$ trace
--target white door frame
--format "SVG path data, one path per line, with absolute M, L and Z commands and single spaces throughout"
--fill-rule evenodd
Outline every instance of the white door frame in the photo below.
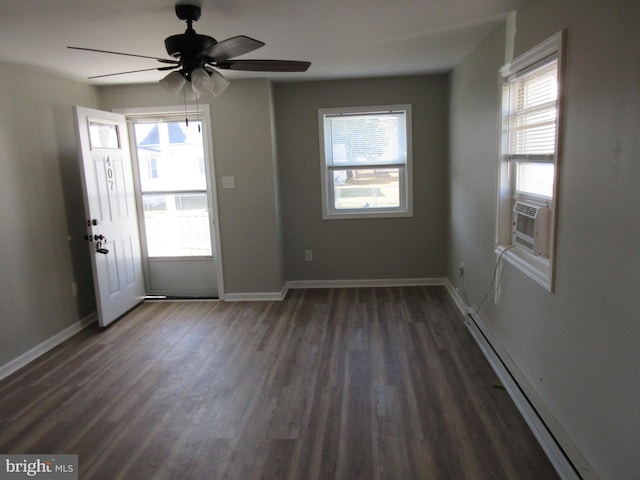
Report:
M 219 300 L 224 300 L 224 290 L 221 241 L 219 215 L 217 196 L 217 186 L 215 168 L 215 156 L 213 151 L 212 126 L 209 104 L 198 105 L 198 109 L 194 110 L 192 104 L 186 112 L 184 106 L 170 106 L 114 109 L 114 112 L 124 115 L 128 119 L 132 117 L 145 117 L 149 119 L 156 117 L 160 118 L 167 115 L 198 115 L 206 121 L 206 125 L 203 140 L 205 144 L 206 159 L 208 163 L 207 188 L 210 193 L 209 198 L 209 208 L 213 215 L 210 215 L 211 229 L 213 233 L 213 247 L 216 253 L 215 270 Z M 129 141 L 131 151 L 131 158 L 135 157 L 133 150 L 135 146 L 134 142 Z M 137 184 L 135 193 L 139 194 Z M 130 136 L 131 129 L 127 129 Z

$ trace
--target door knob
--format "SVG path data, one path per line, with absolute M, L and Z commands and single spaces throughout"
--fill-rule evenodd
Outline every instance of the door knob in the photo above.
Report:
M 109 250 L 105 248 L 104 247 L 104 243 L 105 244 L 107 240 L 105 236 L 101 234 L 100 235 L 96 234 L 94 238 L 96 242 L 96 252 L 99 253 L 104 254 L 108 254 Z

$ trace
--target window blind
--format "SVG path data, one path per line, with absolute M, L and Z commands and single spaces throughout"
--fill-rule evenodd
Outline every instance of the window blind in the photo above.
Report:
M 508 135 L 507 155 L 510 160 L 521 160 L 543 162 L 552 162 L 556 149 L 556 141 L 558 98 L 558 62 L 557 58 L 548 59 L 526 71 L 507 77 L 504 87 L 504 92 L 506 103 L 506 124 Z
M 406 160 L 406 127 L 405 112 L 390 112 L 388 113 L 364 114 L 365 115 L 355 114 L 325 117 L 325 130 L 330 133 L 327 155 L 327 163 L 329 167 L 335 167 L 375 165 L 387 165 L 404 164 Z

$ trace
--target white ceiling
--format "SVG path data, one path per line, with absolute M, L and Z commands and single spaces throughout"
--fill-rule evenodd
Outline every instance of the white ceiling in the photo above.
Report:
M 346 78 L 443 72 L 451 69 L 505 18 L 507 14 L 520 6 L 525 0 L 201 0 L 182 2 L 202 4 L 202 17 L 193 26 L 197 32 L 215 37 L 219 41 L 242 34 L 265 42 L 267 46 L 239 58 L 303 60 L 313 62 L 307 73 L 278 74 L 222 72 L 229 79 L 268 76 L 276 80 Z M 167 58 L 163 40 L 170 35 L 184 32 L 186 25 L 174 15 L 175 0 L 0 0 L 0 61 L 30 65 L 54 74 L 90 83 L 101 84 L 156 82 L 167 72 L 135 73 L 87 81 L 89 76 L 160 66 L 155 60 L 72 50 L 65 47 L 76 46 Z

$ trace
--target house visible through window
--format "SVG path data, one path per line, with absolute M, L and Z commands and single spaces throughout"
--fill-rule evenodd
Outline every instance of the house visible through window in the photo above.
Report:
M 539 46 L 510 63 L 501 69 L 502 83 L 502 132 L 500 194 L 498 209 L 498 253 L 508 249 L 504 257 L 549 290 L 553 290 L 553 271 L 556 219 L 559 122 L 560 114 L 560 69 L 562 45 L 562 33 L 558 33 Z
M 345 218 L 411 216 L 411 115 L 410 104 L 379 107 L 324 109 L 319 109 L 320 146 L 322 161 L 323 218 Z
M 157 160 L 154 158 L 152 158 L 148 160 L 148 177 L 151 179 L 158 179 Z

